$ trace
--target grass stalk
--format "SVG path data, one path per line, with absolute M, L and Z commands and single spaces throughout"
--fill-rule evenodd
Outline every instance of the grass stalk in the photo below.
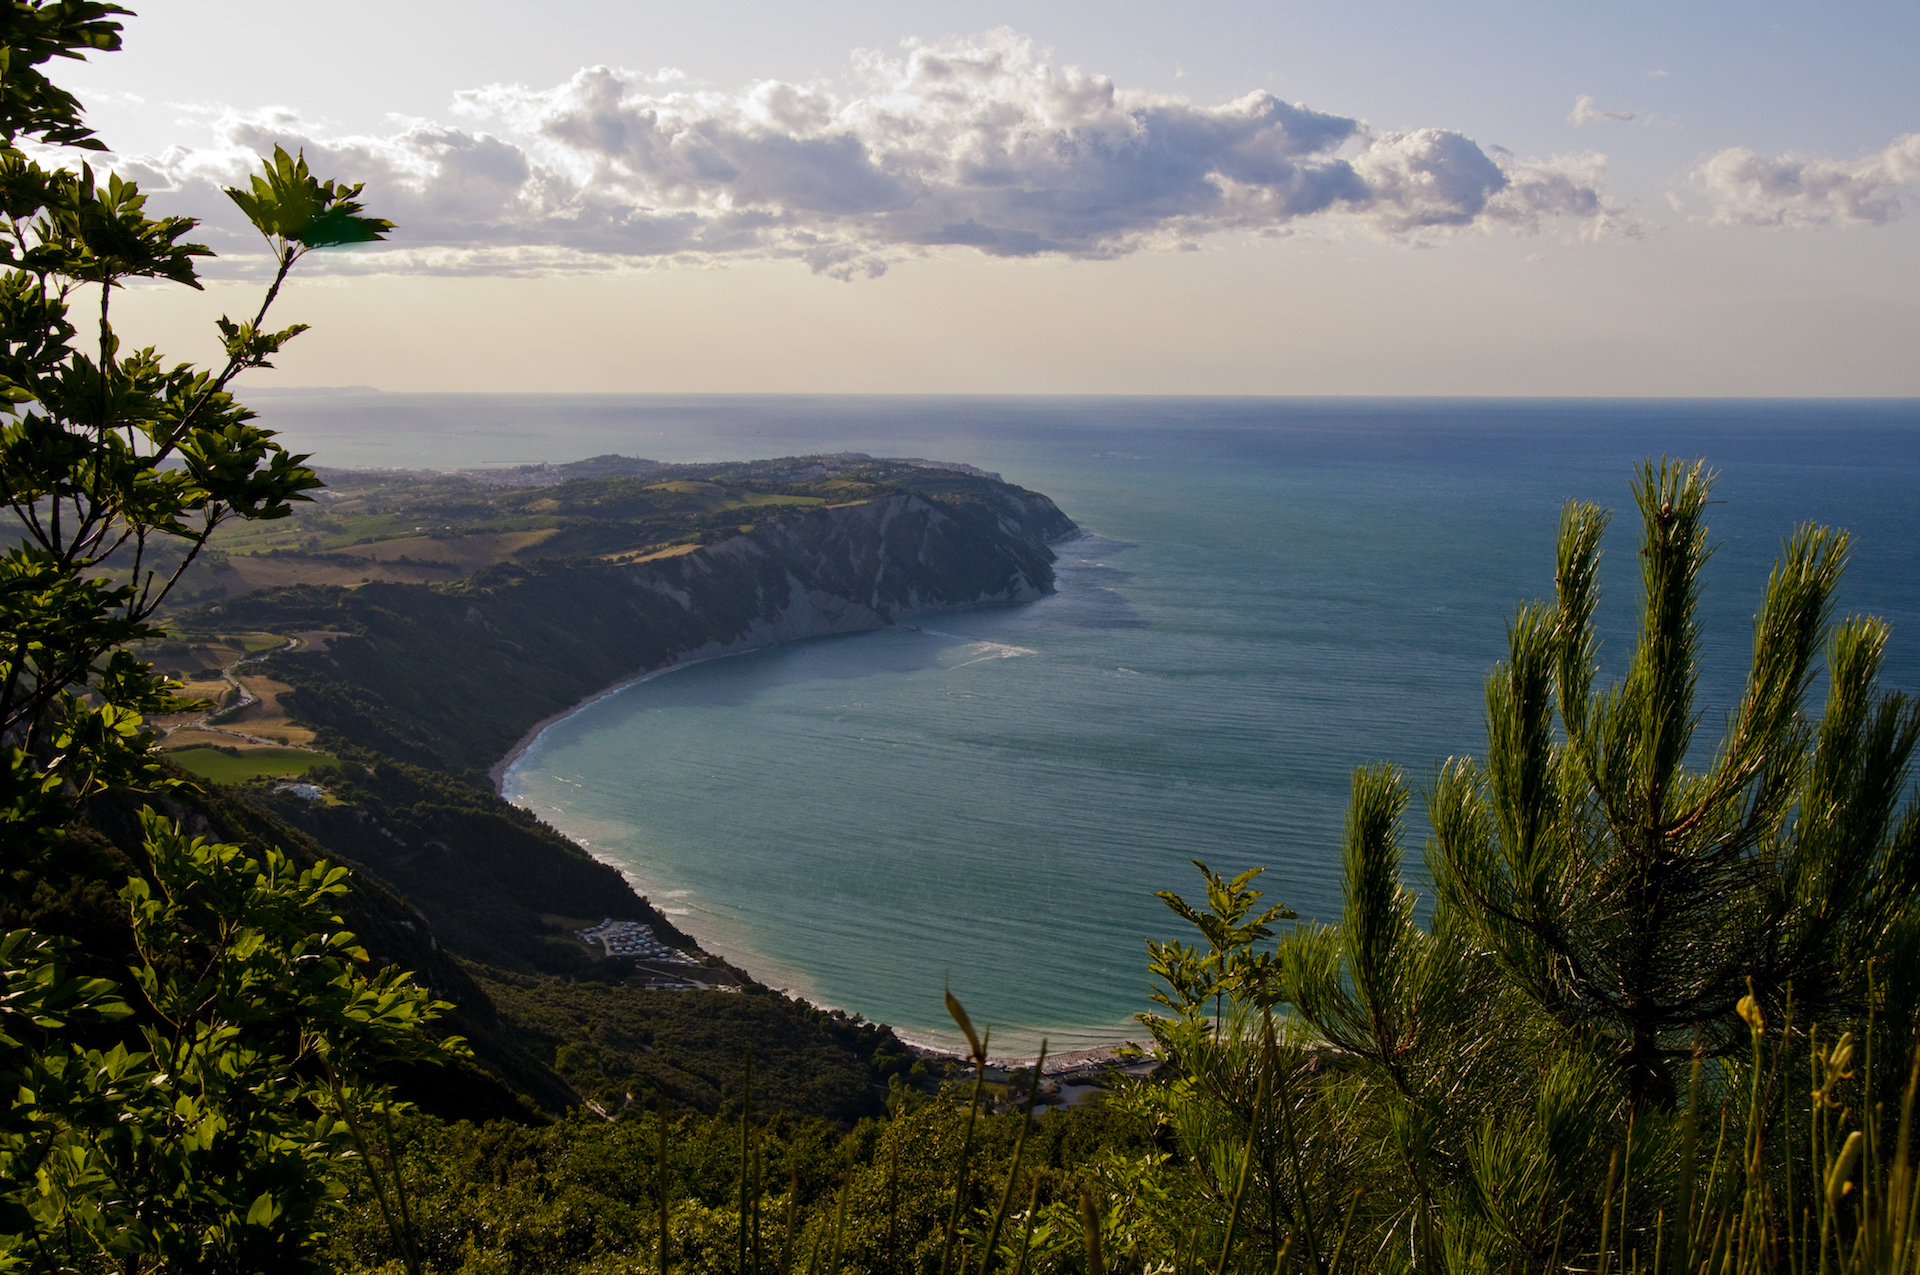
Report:
M 961 1149 L 953 1203 L 945 1227 L 940 1275 L 948 1275 L 955 1269 L 952 1263 L 955 1242 L 968 1193 L 969 1160 L 984 1084 L 990 1028 L 978 1036 L 960 1003 L 949 990 L 946 994 L 947 1009 L 968 1039 L 975 1065 L 976 1073 Z
M 1611 1153 L 1608 1177 L 1601 1204 L 1601 1219 L 1600 1246 L 1598 1258 L 1598 1275 L 1608 1275 L 1611 1255 L 1611 1244 L 1612 1204 L 1621 1169 L 1622 1154 L 1620 1147 L 1615 1147 Z
M 1263 1047 L 1262 1054 L 1263 1063 L 1257 1084 L 1254 1105 L 1249 1117 L 1247 1142 L 1229 1215 L 1228 1224 L 1216 1270 L 1216 1275 L 1226 1275 L 1257 1148 L 1259 1127 L 1267 1102 L 1272 1057 L 1269 1049 Z
M 809 1253 L 807 1269 L 807 1275 L 818 1275 L 819 1269 L 820 1250 L 824 1241 L 824 1235 L 816 1234 L 809 1248 Z
M 1306 1174 L 1294 1123 L 1290 1088 L 1285 1075 L 1275 1074 L 1280 1086 L 1277 1096 L 1283 1132 L 1287 1140 L 1289 1159 L 1294 1181 L 1294 1197 L 1299 1210 L 1298 1227 L 1306 1242 L 1309 1267 L 1315 1271 L 1320 1271 L 1320 1256 L 1311 1205 L 1306 1186 Z
M 658 1239 L 657 1258 L 657 1275 L 669 1275 L 670 1232 L 669 1227 L 669 1150 L 667 1120 L 667 1096 L 665 1088 L 660 1087 L 657 1113 L 658 1129 L 656 1170 L 657 1176 Z
M 406 1234 L 401 1228 L 388 1201 L 386 1191 L 357 1117 L 356 1105 L 348 1099 L 346 1091 L 336 1071 L 323 1060 L 337 1109 L 344 1118 L 361 1164 L 367 1172 L 383 1222 L 400 1254 L 408 1275 L 419 1275 L 419 1267 Z
M 1047 1042 L 1043 1039 L 1035 1067 L 1027 1098 L 1021 1110 L 1021 1125 L 1018 1131 L 1012 1160 L 1004 1190 L 982 1251 L 981 1275 L 989 1275 L 1005 1219 L 1009 1211 L 1020 1169 L 1026 1140 L 1032 1124 L 1032 1118 L 1047 1052 Z
M 749 1116 L 751 1099 L 753 1051 L 750 1045 L 744 1054 L 744 1071 L 739 1139 L 739 1186 L 736 1270 L 744 1275 L 748 1272 L 749 1198 L 750 1161 L 749 1156 L 750 1130 Z
M 1080 1193 L 1080 1209 L 1087 1263 L 1087 1275 L 1105 1275 L 1106 1268 L 1102 1253 L 1101 1234 L 1101 1218 L 1097 1207 L 1089 1190 L 1083 1186 Z
M 839 1192 L 833 1228 L 829 1262 L 827 1268 L 827 1275 L 832 1275 L 839 1270 L 841 1256 L 848 1199 L 851 1189 L 851 1174 L 843 1182 Z
M 1631 1160 L 1637 1123 L 1637 1113 L 1630 1112 L 1621 1171 L 1618 1240 L 1620 1271 L 1625 1275 L 1628 1269 L 1629 1199 L 1631 1191 L 1632 1175 Z M 1637 1260 L 1637 1248 L 1634 1254 Z
M 1340 1233 L 1330 1260 L 1326 1275 L 1336 1275 L 1338 1264 L 1343 1253 L 1364 1192 L 1364 1188 L 1357 1188 L 1353 1193 L 1348 1204 Z
M 1699 1242 L 1707 1237 L 1708 1209 L 1714 1208 L 1718 1217 L 1719 1202 L 1720 1172 L 1724 1159 L 1727 1135 L 1728 1113 L 1723 1104 L 1720 1114 L 1719 1129 L 1714 1157 L 1709 1164 L 1707 1182 L 1700 1210 L 1698 1237 L 1693 1243 L 1694 1251 L 1698 1251 Z
M 1912 1186 L 1911 1145 L 1912 1119 L 1917 1087 L 1920 1087 L 1920 1046 L 1913 1050 L 1908 1079 L 1903 1092 L 1892 1175 L 1886 1208 L 1890 1224 L 1889 1255 L 1894 1263 L 1903 1267 L 1908 1261 L 1908 1248 L 1912 1233 Z
M 409 1258 L 409 1270 L 416 1271 L 421 1269 L 416 1241 L 417 1231 L 412 1220 L 404 1188 L 404 1175 L 399 1162 L 392 1123 L 391 1102 L 382 1102 L 378 1108 L 382 1118 L 386 1154 L 407 1253 Z
M 1022 1229 L 1022 1238 L 1014 1275 L 1026 1275 L 1034 1226 L 1036 1221 L 1042 1177 L 1037 1171 L 1033 1176 L 1033 1183 L 1027 1212 Z
M 1563 1204 L 1555 1229 L 1554 1240 L 1548 1269 L 1549 1273 L 1560 1271 L 1560 1257 L 1565 1231 L 1565 1225 L 1571 1210 L 1571 1200 Z
M 752 1224 L 751 1229 L 751 1253 L 754 1272 L 760 1272 L 765 1270 L 765 1254 L 762 1231 L 762 1208 L 765 1190 L 765 1150 L 763 1144 L 756 1144 L 753 1150 L 753 1191 L 751 1199 Z
M 787 1206 L 785 1230 L 779 1267 L 780 1275 L 790 1275 L 793 1252 L 798 1233 L 800 1187 L 799 1166 L 796 1159 L 790 1166 L 790 1187 Z

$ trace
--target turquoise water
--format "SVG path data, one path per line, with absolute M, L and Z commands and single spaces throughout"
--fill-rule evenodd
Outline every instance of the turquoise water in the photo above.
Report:
M 915 627 L 816 641 L 678 670 L 614 694 L 551 728 L 511 772 L 507 793 L 621 868 L 689 931 L 769 982 L 892 1023 L 910 1038 L 951 1042 L 939 995 L 948 984 L 1010 1050 L 1050 1035 L 1056 1049 L 1129 1035 L 1129 1015 L 1147 1006 L 1143 939 L 1178 932 L 1153 890 L 1192 890 L 1194 857 L 1226 872 L 1264 863 L 1268 891 L 1307 917 L 1332 920 L 1339 908 L 1338 845 L 1351 768 L 1389 759 L 1419 780 L 1438 758 L 1481 748 L 1481 684 L 1515 603 L 1550 590 L 1552 530 L 1568 495 L 1626 507 L 1628 465 L 1650 453 L 1704 454 L 1722 471 L 1705 616 L 1704 731 L 1709 740 L 1731 706 L 1751 643 L 1751 616 L 1781 536 L 1806 517 L 1850 527 L 1858 542 L 1842 603 L 1896 623 L 1888 683 L 1920 690 L 1920 597 L 1910 564 L 1920 525 L 1920 403 L 1865 403 L 487 397 L 381 395 L 353 401 L 269 400 L 267 420 L 332 464 L 442 465 L 455 439 L 462 463 L 516 463 L 613 451 L 676 460 L 851 450 L 964 460 L 1051 495 L 1088 533 L 1060 547 L 1058 594 L 1030 606 L 923 615 Z M 1606 653 L 1623 657 L 1633 635 L 1634 518 L 1625 508 L 1607 558 Z

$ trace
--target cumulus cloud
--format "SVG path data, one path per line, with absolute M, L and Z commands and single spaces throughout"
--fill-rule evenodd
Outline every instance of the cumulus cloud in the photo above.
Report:
M 1882 225 L 1901 215 L 1900 187 L 1920 181 L 1920 132 L 1902 136 L 1880 152 L 1848 161 L 1792 154 L 1769 158 L 1746 148 L 1729 148 L 1711 155 L 1694 170 L 1693 178 L 1712 206 L 1707 218 L 1714 224 L 1809 229 L 1832 225 Z
M 1277 233 L 1307 219 L 1331 219 L 1402 237 L 1498 228 L 1535 233 L 1551 221 L 1591 236 L 1627 227 L 1605 194 L 1605 158 L 1590 154 L 1524 161 L 1446 129 L 1377 132 L 1359 120 L 1287 103 L 1261 91 L 1218 106 L 1118 89 L 1110 79 L 1050 65 L 1030 41 L 1003 29 L 973 42 L 907 46 L 900 57 L 855 53 L 850 86 L 766 81 L 736 92 L 699 88 L 674 71 L 650 76 L 595 66 L 548 90 L 501 84 L 461 94 L 454 106 L 464 125 L 411 121 L 385 136 L 336 137 L 284 110 L 220 116 L 213 146 L 120 161 L 149 187 L 171 188 L 218 231 L 246 236 L 216 193 L 275 145 L 304 150 L 316 172 L 366 181 L 368 207 L 401 224 L 389 250 L 343 255 L 340 268 L 476 273 L 550 272 L 640 262 L 786 256 L 838 277 L 879 274 L 900 257 L 951 247 L 1004 256 L 1112 257 L 1151 247 L 1181 248 L 1218 232 Z

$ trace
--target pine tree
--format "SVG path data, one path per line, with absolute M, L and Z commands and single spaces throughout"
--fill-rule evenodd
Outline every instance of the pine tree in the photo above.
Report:
M 1555 601 L 1522 607 L 1509 626 L 1509 657 L 1490 674 L 1486 693 L 1489 746 L 1485 764 L 1455 758 L 1441 767 L 1428 797 L 1438 898 L 1531 999 L 1566 1028 L 1615 1050 L 1635 1104 L 1673 1103 L 1672 1060 L 1697 1048 L 1728 1050 L 1747 1039 L 1732 1010 L 1750 983 L 1761 1003 L 1821 1022 L 1865 1011 L 1874 960 L 1900 980 L 1913 960 L 1916 895 L 1920 893 L 1920 811 L 1905 799 L 1920 715 L 1902 694 L 1875 692 L 1889 629 L 1871 616 L 1833 621 L 1834 594 L 1848 553 L 1846 533 L 1807 525 L 1788 538 L 1755 621 L 1753 665 L 1724 737 L 1702 766 L 1696 748 L 1700 577 L 1711 552 L 1704 513 L 1715 478 L 1702 464 L 1644 464 L 1634 485 L 1643 528 L 1640 558 L 1644 600 L 1638 644 L 1621 681 L 1596 690 L 1598 565 L 1609 515 L 1590 504 L 1569 503 L 1560 522 Z M 1828 684 L 1824 718 L 1811 722 L 1804 707 L 1823 666 Z

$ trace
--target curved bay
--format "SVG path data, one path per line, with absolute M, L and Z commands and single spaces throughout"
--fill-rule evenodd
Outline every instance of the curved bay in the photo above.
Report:
M 1551 590 L 1551 540 L 1562 500 L 1572 495 L 1624 509 L 1607 558 L 1602 621 L 1612 670 L 1632 645 L 1636 587 L 1627 465 L 1658 451 L 1704 451 L 1724 469 L 1707 594 L 1703 738 L 1715 737 L 1750 653 L 1752 612 L 1782 535 L 1808 516 L 1850 525 L 1859 543 L 1843 603 L 1896 621 L 1889 684 L 1916 688 L 1915 596 L 1903 558 L 1916 536 L 1914 406 L 1809 405 L 1797 416 L 1693 405 L 1493 406 L 1475 416 L 1454 405 L 1378 405 L 1308 418 L 1249 405 L 1175 403 L 1169 406 L 946 405 L 941 439 L 922 416 L 856 416 L 838 446 L 965 460 L 1052 495 L 1090 534 L 1062 546 L 1058 595 L 1027 607 L 925 615 L 916 627 L 822 640 L 688 668 L 632 687 L 554 726 L 514 769 L 508 793 L 618 865 L 694 934 L 769 981 L 951 1045 L 939 993 L 948 982 L 1009 1051 L 1049 1034 L 1056 1049 L 1140 1033 L 1127 1019 L 1147 1006 L 1143 939 L 1178 932 L 1152 890 L 1193 888 L 1192 857 L 1228 872 L 1265 863 L 1270 895 L 1321 921 L 1338 914 L 1339 836 L 1352 766 L 1389 759 L 1419 781 L 1437 758 L 1481 749 L 1481 685 L 1515 604 Z M 737 453 L 809 451 L 761 437 Z M 1421 826 L 1417 806 L 1408 832 L 1416 881 Z

